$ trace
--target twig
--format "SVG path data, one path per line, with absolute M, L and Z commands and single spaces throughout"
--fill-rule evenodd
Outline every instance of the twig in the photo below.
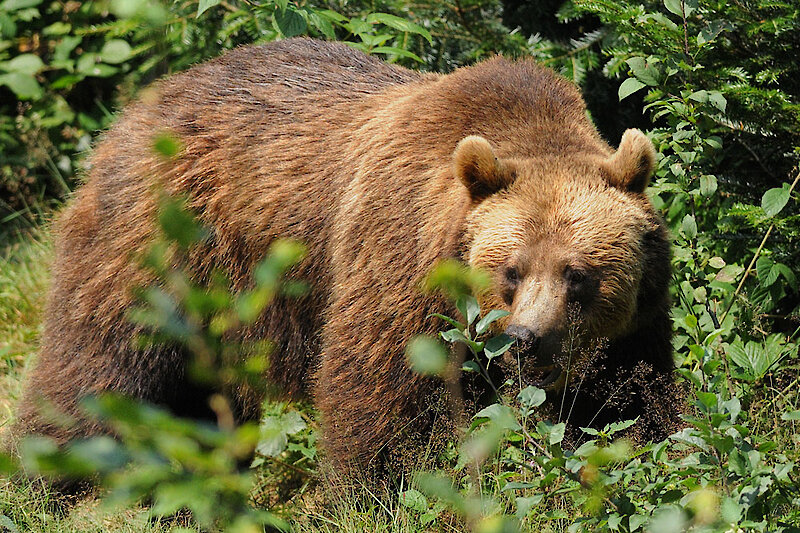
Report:
M 690 64 L 693 64 L 693 59 L 690 54 L 689 50 L 688 41 L 688 24 L 685 11 L 685 0 L 681 0 L 681 12 L 683 21 L 684 41 L 684 52 Z
M 725 319 L 730 311 L 748 276 L 760 254 L 775 225 L 774 221 L 769 227 L 747 268 L 728 305 L 720 320 L 720 323 L 724 323 Z M 792 183 L 789 189 L 789 194 L 790 198 L 795 187 L 800 179 L 800 172 L 798 174 Z

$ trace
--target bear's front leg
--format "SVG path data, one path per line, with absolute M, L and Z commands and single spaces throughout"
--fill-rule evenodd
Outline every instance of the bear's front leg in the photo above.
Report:
M 324 329 L 322 359 L 315 376 L 315 403 L 322 416 L 324 448 L 328 459 L 339 473 L 352 475 L 385 469 L 396 470 L 398 465 L 387 463 L 388 452 L 398 450 L 430 425 L 431 393 L 435 384 L 411 370 L 406 362 L 405 345 L 424 321 L 424 316 L 418 317 L 419 311 L 411 311 L 406 315 L 394 316 L 376 311 L 374 302 L 363 302 L 365 309 L 360 309 L 357 300 L 349 300 L 349 305 L 334 305 L 328 316 L 332 318 Z

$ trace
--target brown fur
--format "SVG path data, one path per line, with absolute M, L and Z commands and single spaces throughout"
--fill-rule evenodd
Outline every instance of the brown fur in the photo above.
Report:
M 513 62 L 498 57 L 448 75 L 420 74 L 383 63 L 343 45 L 299 39 L 237 50 L 155 84 L 131 105 L 94 151 L 88 180 L 57 224 L 57 255 L 41 353 L 19 412 L 15 434 L 44 433 L 62 440 L 103 431 L 80 415 L 76 402 L 85 395 L 110 389 L 194 415 L 205 407 L 185 378 L 184 356 L 179 350 L 132 348 L 134 329 L 123 317 L 132 302 L 131 287 L 152 281 L 133 258 L 147 249 L 156 231 L 154 184 L 190 197 L 190 205 L 213 231 L 210 241 L 194 254 L 191 267 L 199 279 L 215 268 L 226 269 L 238 289 L 249 285 L 252 268 L 277 236 L 305 241 L 310 253 L 294 274 L 311 282 L 311 292 L 298 301 L 277 301 L 247 334 L 276 341 L 268 379 L 282 386 L 290 398 L 311 396 L 322 414 L 327 452 L 337 465 L 369 463 L 427 404 L 432 384 L 407 368 L 403 347 L 412 334 L 435 331 L 440 326 L 427 318 L 431 312 L 453 312 L 440 298 L 419 292 L 421 280 L 439 258 L 460 258 L 484 267 L 498 278 L 497 288 L 483 297 L 485 306 L 512 309 L 515 318 L 541 309 L 539 320 L 566 321 L 565 309 L 536 304 L 537 284 L 526 284 L 528 309 L 504 299 L 501 270 L 512 256 L 522 262 L 528 276 L 553 276 L 573 256 L 606 272 L 595 308 L 584 314 L 593 337 L 611 337 L 609 364 L 625 368 L 643 360 L 665 377 L 671 369 L 667 293 L 669 272 L 667 234 L 642 191 L 650 173 L 628 169 L 628 157 L 615 156 L 587 119 L 582 99 L 573 85 L 530 61 Z M 164 161 L 151 150 L 155 132 L 176 133 L 185 147 L 176 160 Z M 52 423 L 41 408 L 42 400 L 77 419 L 68 429 Z M 257 402 L 244 396 L 240 408 L 244 417 L 256 416 Z M 472 150 L 453 159 L 454 148 L 469 135 Z

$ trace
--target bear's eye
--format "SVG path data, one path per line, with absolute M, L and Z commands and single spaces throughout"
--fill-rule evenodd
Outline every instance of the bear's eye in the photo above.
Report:
M 586 274 L 580 270 L 576 269 L 572 267 L 566 267 L 564 275 L 565 279 L 570 286 L 576 288 L 581 286 L 586 279 Z
M 519 274 L 518 270 L 514 267 L 510 267 L 506 269 L 505 274 L 506 279 L 511 285 L 516 286 L 519 282 Z

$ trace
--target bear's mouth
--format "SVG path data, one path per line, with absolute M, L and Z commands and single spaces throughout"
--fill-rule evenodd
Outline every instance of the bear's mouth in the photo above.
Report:
M 558 385 L 561 380 L 562 372 L 561 368 L 557 365 L 549 365 L 532 368 L 523 373 L 523 379 L 527 384 L 536 386 L 545 390 L 554 390 L 559 388 Z
M 509 369 L 513 368 L 519 372 L 521 380 L 525 385 L 532 385 L 545 390 L 560 390 L 564 386 L 565 375 L 560 366 L 554 361 L 554 357 L 550 353 L 533 350 L 512 350 L 507 351 L 505 363 Z

